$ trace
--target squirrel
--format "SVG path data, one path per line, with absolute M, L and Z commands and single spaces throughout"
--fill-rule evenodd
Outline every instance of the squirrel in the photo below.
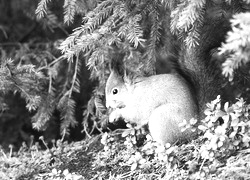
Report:
M 106 98 L 106 107 L 113 110 L 110 114 L 109 121 L 113 123 L 116 119 L 122 118 L 131 123 L 135 123 L 139 128 L 147 124 L 148 124 L 148 128 L 151 135 L 154 140 L 160 143 L 173 143 L 179 140 L 183 140 L 192 137 L 196 134 L 189 129 L 182 132 L 179 124 L 184 120 L 188 121 L 197 116 L 198 112 L 197 102 L 190 86 L 187 80 L 177 73 L 161 74 L 145 77 L 130 77 L 127 71 L 120 62 L 113 60 L 111 64 L 111 73 L 107 81 L 105 90 Z
M 175 71 L 171 73 L 154 75 L 147 77 L 131 77 L 122 63 L 123 60 L 111 60 L 111 72 L 106 84 L 105 90 L 106 100 L 106 107 L 112 110 L 109 116 L 109 121 L 112 122 L 120 118 L 135 124 L 140 127 L 147 125 L 153 140 L 164 144 L 168 143 L 172 144 L 179 140 L 189 140 L 197 135 L 188 128 L 183 133 L 179 124 L 184 120 L 189 121 L 193 118 L 197 118 L 198 121 L 204 118 L 203 110 L 204 111 L 207 103 L 216 98 L 220 91 L 221 80 L 219 68 L 212 60 L 215 56 L 210 52 L 219 47 L 224 40 L 226 32 L 230 29 L 229 23 L 221 18 L 217 22 L 212 19 L 208 19 L 205 24 L 201 27 L 200 31 L 205 33 L 201 34 L 199 46 L 187 49 L 184 45 L 180 45 L 177 61 L 177 67 Z

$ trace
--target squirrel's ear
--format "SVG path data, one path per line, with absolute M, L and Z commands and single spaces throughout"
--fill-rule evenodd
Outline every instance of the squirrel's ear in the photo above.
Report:
M 124 53 L 118 52 L 113 52 L 111 56 L 110 70 L 113 71 L 119 75 L 123 77 L 125 72 L 125 68 L 123 60 L 125 55 Z

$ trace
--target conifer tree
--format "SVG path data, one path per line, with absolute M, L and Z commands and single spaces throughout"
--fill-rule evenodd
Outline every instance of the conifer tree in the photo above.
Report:
M 124 63 L 129 68 L 144 75 L 150 75 L 155 74 L 156 55 L 159 53 L 176 54 L 176 46 L 182 50 L 182 58 L 187 58 L 191 61 L 197 61 L 198 65 L 201 58 L 206 58 L 207 51 L 219 47 L 224 37 L 224 33 L 230 29 L 229 19 L 231 19 L 232 29 L 228 34 L 226 41 L 215 55 L 228 55 L 229 57 L 223 64 L 223 74 L 232 79 L 235 69 L 249 61 L 249 12 L 249 0 L 243 0 L 198 0 L 143 0 L 104 0 L 100 1 L 84 0 L 65 0 L 63 6 L 63 24 L 69 26 L 74 24 L 76 17 L 81 17 L 83 23 L 73 31 L 58 47 L 63 54 L 46 65 L 37 67 L 30 65 L 19 65 L 13 64 L 12 60 L 2 58 L 0 73 L 0 90 L 2 94 L 8 91 L 19 92 L 26 100 L 28 110 L 36 112 L 33 118 L 33 126 L 38 129 L 43 128 L 50 119 L 56 109 L 60 111 L 61 119 L 61 133 L 67 132 L 69 127 L 77 124 L 75 117 L 75 109 L 76 103 L 73 97 L 73 93 L 80 93 L 80 85 L 81 67 L 85 62 L 91 73 L 91 79 L 97 79 L 99 83 L 94 91 L 91 99 L 84 113 L 84 128 L 86 128 L 88 117 L 95 122 L 100 116 L 100 111 L 90 111 L 94 102 L 96 106 L 102 107 L 100 100 L 103 96 L 105 84 L 108 74 L 109 64 L 114 47 L 125 53 Z M 36 10 L 36 16 L 39 22 L 52 29 L 56 27 L 63 29 L 63 26 L 50 8 L 54 0 L 40 0 Z M 58 74 L 63 68 L 62 64 L 67 61 L 63 83 L 58 90 L 56 86 Z M 220 33 L 222 27 L 226 30 L 220 37 L 209 39 L 209 32 Z M 207 67 L 188 67 L 196 71 L 203 71 Z

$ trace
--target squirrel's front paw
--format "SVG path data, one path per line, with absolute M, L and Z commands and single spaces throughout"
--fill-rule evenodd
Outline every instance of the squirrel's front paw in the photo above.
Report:
M 119 109 L 116 109 L 112 111 L 109 115 L 109 122 L 113 123 L 114 122 L 118 120 L 118 119 L 122 117 L 121 113 L 120 113 Z

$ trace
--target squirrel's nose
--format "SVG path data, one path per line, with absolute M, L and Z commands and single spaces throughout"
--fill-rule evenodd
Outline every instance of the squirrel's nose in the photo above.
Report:
M 115 100 L 107 100 L 106 98 L 106 108 L 120 108 L 118 109 L 123 108 L 125 107 L 125 105 L 123 102 L 119 102 Z
M 117 104 L 117 108 L 119 108 L 120 109 L 125 107 L 125 104 L 121 102 Z

